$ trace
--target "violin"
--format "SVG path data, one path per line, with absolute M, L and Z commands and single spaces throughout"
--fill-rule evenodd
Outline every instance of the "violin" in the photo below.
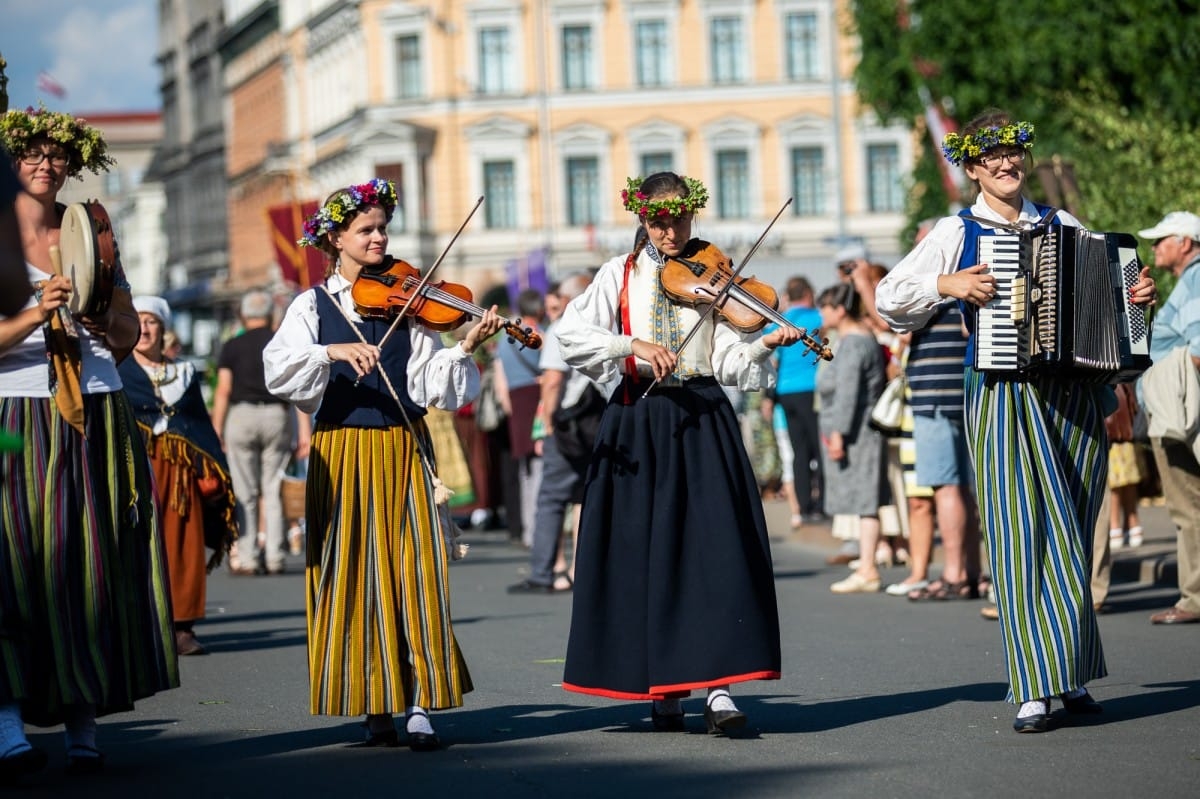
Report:
M 482 317 L 485 311 L 473 302 L 472 292 L 465 286 L 444 281 L 434 282 L 423 281 L 418 269 L 405 261 L 387 256 L 380 271 L 362 269 L 350 290 L 357 312 L 364 318 L 387 320 L 393 319 L 402 311 L 426 327 L 438 331 L 449 331 L 458 327 L 471 317 Z M 521 326 L 515 321 L 505 322 L 504 330 L 513 340 L 530 349 L 539 349 L 542 343 L 540 335 L 531 328 Z
M 730 259 L 714 245 L 706 241 L 695 239 L 677 256 L 667 256 L 660 274 L 660 282 L 665 293 L 675 301 L 692 307 L 711 304 L 726 287 L 735 271 Z M 778 295 L 772 287 L 752 277 L 736 277 L 723 298 L 714 310 L 733 327 L 744 333 L 758 332 L 769 322 L 800 331 L 802 342 L 821 359 L 832 360 L 833 355 L 827 339 L 818 339 L 792 323 L 778 311 L 779 302 Z

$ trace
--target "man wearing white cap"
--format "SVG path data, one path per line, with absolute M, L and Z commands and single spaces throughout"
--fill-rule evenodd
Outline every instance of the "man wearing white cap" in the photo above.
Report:
M 1161 364 L 1177 350 L 1187 350 L 1181 355 L 1189 360 L 1193 368 L 1200 370 L 1200 267 L 1200 217 L 1184 210 L 1169 213 L 1154 227 L 1139 231 L 1141 237 L 1152 240 L 1156 267 L 1173 272 L 1177 279 L 1176 286 L 1154 320 L 1151 341 L 1151 357 L 1156 365 Z M 1152 445 L 1163 485 L 1164 495 L 1171 517 L 1177 528 L 1179 600 L 1173 607 L 1150 616 L 1153 624 L 1200 623 L 1200 462 L 1192 445 L 1185 441 L 1153 436 L 1152 418 Z M 1149 398 L 1150 381 L 1143 379 L 1143 389 Z M 1193 427 L 1198 420 L 1189 419 L 1184 423 Z

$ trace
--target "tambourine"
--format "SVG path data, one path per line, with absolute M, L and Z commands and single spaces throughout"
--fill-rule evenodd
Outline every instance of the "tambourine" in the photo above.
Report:
M 115 244 L 110 217 L 99 201 L 69 204 L 64 212 L 60 230 L 59 248 L 61 255 L 63 275 L 72 280 L 72 292 L 67 306 L 72 316 L 102 316 L 107 310 L 112 299 L 116 266 Z

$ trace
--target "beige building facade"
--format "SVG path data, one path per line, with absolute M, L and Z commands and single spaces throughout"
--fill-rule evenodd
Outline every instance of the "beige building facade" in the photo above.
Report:
M 257 284 L 270 270 L 269 229 L 256 236 L 245 221 L 263 218 L 252 205 L 322 198 L 332 189 L 379 175 L 396 180 L 401 200 L 390 229 L 392 253 L 422 267 L 433 263 L 480 196 L 484 201 L 442 266 L 441 276 L 479 288 L 503 280 L 506 262 L 544 248 L 552 276 L 596 265 L 629 247 L 635 224 L 619 202 L 627 177 L 667 169 L 700 178 L 713 197 L 698 219 L 696 232 L 739 260 L 787 202 L 750 271 L 777 285 L 790 274 L 810 272 L 817 283 L 833 281 L 832 253 L 847 240 L 862 241 L 879 261 L 895 260 L 913 151 L 910 133 L 902 127 L 881 127 L 857 106 L 851 78 L 857 42 L 846 34 L 845 3 L 828 0 L 467 0 L 420 3 L 391 0 L 284 0 L 264 4 L 226 0 L 226 26 L 231 30 L 270 7 L 276 28 L 225 60 L 230 226 L 230 281 Z

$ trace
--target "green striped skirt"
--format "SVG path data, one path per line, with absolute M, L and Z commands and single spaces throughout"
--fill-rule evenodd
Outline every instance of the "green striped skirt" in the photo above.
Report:
M 409 704 L 435 709 L 461 706 L 472 684 L 451 626 L 447 546 L 440 528 L 431 479 L 419 460 L 412 435 L 404 428 L 345 428 L 319 423 L 313 437 L 306 494 L 307 542 L 307 606 L 311 713 L 326 715 L 402 713 Z M 422 421 L 415 423 L 427 446 L 428 434 Z
M 1106 487 L 1107 439 L 1104 426 L 1103 393 L 1109 389 L 1045 378 L 1011 382 L 967 369 L 965 419 L 974 464 L 981 519 L 995 589 L 1008 672 L 1010 702 L 1023 702 L 1052 696 L 1080 687 L 1107 674 L 1090 588 L 1091 556 L 1095 523 Z
M 124 393 L 84 395 L 86 439 L 66 422 L 50 398 L 0 398 L 0 426 L 23 435 L 23 449 L 0 457 L 0 704 L 19 701 L 26 722 L 45 727 L 62 723 L 68 705 L 93 702 L 99 715 L 131 709 L 134 701 L 179 685 L 166 563 L 146 451 Z

